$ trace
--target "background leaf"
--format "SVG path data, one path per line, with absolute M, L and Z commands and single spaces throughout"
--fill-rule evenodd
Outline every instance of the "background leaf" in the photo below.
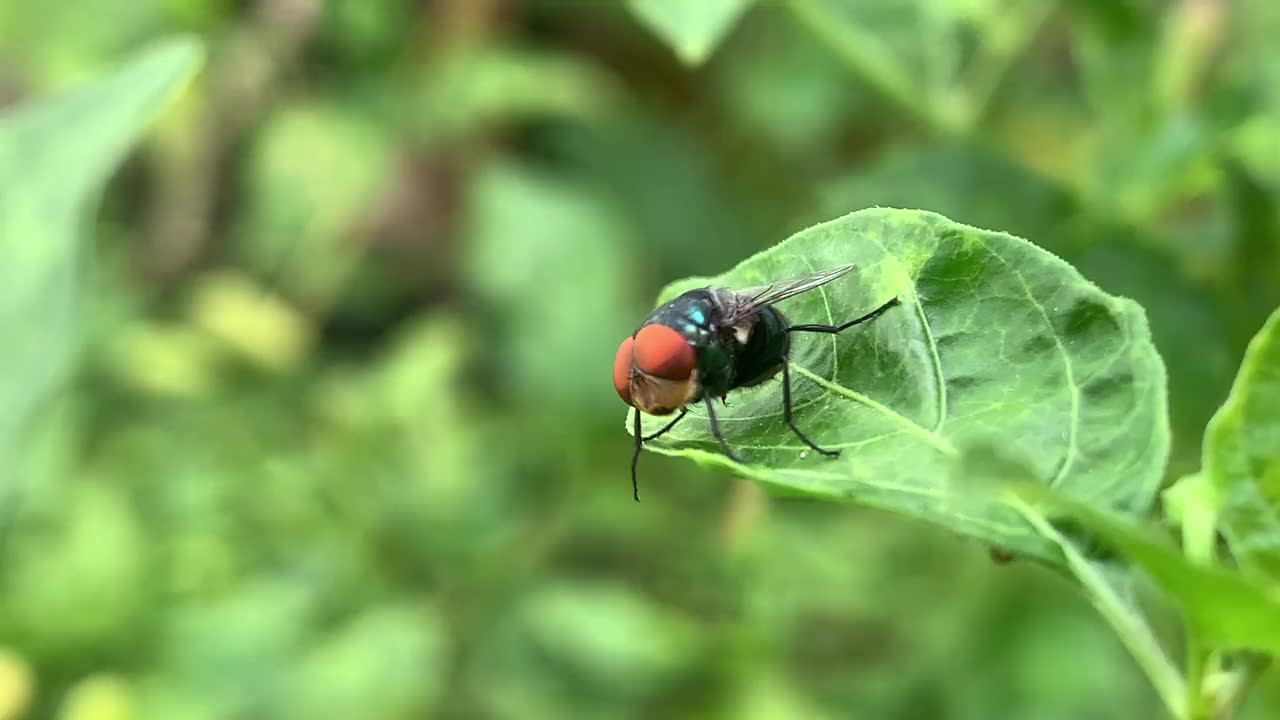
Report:
M 907 0 L 787 0 L 784 4 L 812 31 L 814 38 L 830 47 L 869 86 L 926 125 L 945 132 L 966 129 L 979 118 L 1017 53 L 1030 41 L 1055 4 L 1047 0 L 940 0 L 924 3 Z
M 3 380 L 0 384 L 0 468 L 5 467 L 4 451 L 16 431 L 66 373 L 77 343 L 84 267 L 85 228 L 103 183 L 154 115 L 198 67 L 202 50 L 192 41 L 178 41 L 149 50 L 118 72 L 72 92 L 13 112 L 0 119 L 0 274 L 0 337 L 5 337 Z
M 830 461 L 808 452 L 783 423 L 778 382 L 736 392 L 720 415 L 728 442 L 747 460 L 741 467 L 720 456 L 705 422 L 685 422 L 656 443 L 657 450 L 726 466 L 759 481 L 807 494 L 862 503 L 920 517 L 986 541 L 1025 552 L 1044 553 L 1040 540 L 1007 512 L 952 484 L 961 450 L 973 444 L 1014 442 L 1039 481 L 1073 497 L 1106 506 L 1141 512 L 1150 506 L 1164 470 L 1169 445 L 1163 366 L 1152 345 L 1143 312 L 1134 303 L 1105 294 L 1061 260 L 1017 238 L 960 225 L 930 212 L 877 209 L 861 211 L 808 229 L 716 278 L 693 278 L 667 287 L 660 299 L 706 284 L 747 287 L 853 261 L 857 274 L 783 303 L 779 308 L 794 322 L 837 322 L 862 314 L 896 294 L 904 303 L 870 324 L 837 336 L 795 336 L 792 349 L 795 420 L 817 444 L 844 450 L 842 458 Z M 660 426 L 662 418 L 648 418 L 647 432 Z
M 49 93 L 113 73 L 133 50 L 175 33 L 198 33 L 210 65 L 114 177 L 72 266 L 83 309 L 72 374 L 12 445 L 6 469 L 23 484 L 0 533 L 0 712 L 31 718 L 126 713 L 139 720 L 309 716 L 623 719 L 664 717 L 1107 720 L 1158 717 L 1160 698 L 1086 598 L 1035 562 L 998 563 L 945 528 L 854 505 L 774 495 L 677 457 L 645 455 L 645 502 L 631 503 L 619 402 L 604 377 L 619 341 L 671 278 L 714 275 L 805 227 L 868 206 L 919 208 L 1035 241 L 1101 288 L 1142 305 L 1168 372 L 1172 451 L 1166 481 L 1198 472 L 1206 423 L 1225 399 L 1248 342 L 1275 307 L 1280 188 L 1280 49 L 1275 0 L 816 0 L 651 2 L 672 20 L 722 14 L 723 25 L 684 21 L 660 31 L 621 0 L 253 0 L 83 0 L 68 4 L 0 0 L 0 112 L 21 111 Z M 1165 494 L 1167 515 L 1215 553 L 1216 504 L 1208 481 Z M 82 113 L 23 155 L 75 155 L 53 180 L 70 187 L 95 157 L 75 151 L 101 114 Z M 937 503 L 983 517 L 985 492 L 968 463 L 961 474 L 927 478 L 951 491 Z M 1269 674 L 1235 720 L 1272 720 L 1280 707 L 1280 673 Z M 1131 607 L 1150 599 L 1119 560 L 1087 556 Z M 873 374 L 885 331 L 866 328 L 857 361 Z M 1154 639 L 1176 649 L 1178 627 L 1155 602 Z M 14 187 L 50 182 L 51 168 L 23 162 Z M 704 60 L 692 66 L 673 48 L 681 37 L 702 37 Z M 999 446 L 1020 452 L 1034 443 L 1002 435 Z M 8 265 L 0 287 L 21 280 L 24 267 Z M 10 372 L 5 393 L 32 377 Z M 67 222 L 52 206 L 41 226 Z M 1078 522 L 1060 530 L 1078 543 Z
M 1204 471 L 1219 495 L 1221 526 L 1234 554 L 1245 569 L 1280 585 L 1280 311 L 1276 311 L 1250 344 L 1240 371 L 1227 401 L 1211 421 L 1206 434 L 1204 453 Z

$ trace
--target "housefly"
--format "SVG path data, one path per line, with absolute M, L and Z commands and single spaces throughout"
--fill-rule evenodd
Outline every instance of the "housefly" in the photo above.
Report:
M 738 460 L 722 434 L 711 399 L 719 397 L 723 401 L 734 388 L 755 386 L 782 372 L 783 408 L 785 422 L 798 438 L 815 451 L 827 457 L 838 457 L 839 451 L 824 449 L 813 442 L 793 423 L 789 364 L 790 334 L 798 332 L 836 334 L 877 317 L 900 302 L 896 297 L 866 314 L 839 325 L 813 324 L 791 325 L 774 304 L 838 279 L 855 269 L 851 264 L 759 287 L 739 290 L 711 287 L 690 290 L 654 310 L 632 335 L 623 340 L 616 354 L 613 369 L 614 388 L 623 401 L 637 410 L 634 416 L 634 450 L 631 462 L 633 494 L 638 502 L 637 466 L 642 444 L 665 434 L 685 417 L 689 405 L 703 402 L 711 431 L 726 456 Z M 649 436 L 641 435 L 641 412 L 661 417 L 678 412 L 674 420 Z

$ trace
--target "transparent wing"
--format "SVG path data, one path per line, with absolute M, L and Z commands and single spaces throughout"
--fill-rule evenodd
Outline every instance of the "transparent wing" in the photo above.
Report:
M 732 291 L 735 297 L 729 312 L 728 324 L 732 325 L 736 319 L 748 316 L 763 307 L 768 306 L 828 283 L 849 273 L 856 267 L 849 264 L 778 282 L 769 285 Z

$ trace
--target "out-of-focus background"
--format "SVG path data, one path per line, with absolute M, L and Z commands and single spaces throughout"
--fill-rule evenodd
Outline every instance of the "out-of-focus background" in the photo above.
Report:
M 878 718 L 1077 720 L 1158 717 L 1158 702 L 1116 639 L 1066 582 L 1029 563 L 993 564 L 984 548 L 893 515 L 766 495 L 756 487 L 660 455 L 642 457 L 642 504 L 631 502 L 623 408 L 608 384 L 612 354 L 667 280 L 725 269 L 807 225 L 874 204 L 922 208 L 1025 237 L 1065 257 L 1106 289 L 1143 302 L 1170 370 L 1175 476 L 1196 468 L 1203 425 L 1225 394 L 1245 343 L 1280 297 L 1280 3 L 1266 0 L 219 0 L 0 0 L 0 107 L 105 74 L 147 42 L 181 31 L 204 39 L 208 64 L 111 183 L 96 225 L 84 345 L 73 380 L 25 435 L 0 554 L 0 718 L 205 720 L 219 718 Z M 1274 676 L 1254 695 L 1245 717 L 1276 717 L 1280 696 Z

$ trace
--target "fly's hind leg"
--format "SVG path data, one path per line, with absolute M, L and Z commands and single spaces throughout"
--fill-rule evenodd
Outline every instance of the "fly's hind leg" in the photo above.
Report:
M 851 327 L 873 320 L 886 311 L 900 303 L 899 298 L 895 297 L 870 312 L 840 325 L 814 324 L 795 325 L 788 327 L 788 332 L 809 332 L 829 334 L 837 334 Z M 789 358 L 783 357 L 783 378 L 784 418 L 787 425 L 800 440 L 817 452 L 828 457 L 839 457 L 839 451 L 824 449 L 813 442 L 796 426 L 793 420 L 789 363 Z
M 827 457 L 839 457 L 841 451 L 824 449 L 813 442 L 797 427 L 793 420 L 790 374 L 789 367 L 789 357 L 784 356 L 782 365 L 783 377 L 784 420 L 787 425 L 798 438 L 815 451 Z
M 793 325 L 788 327 L 788 332 L 810 332 L 830 334 L 837 334 L 851 327 L 873 320 L 881 314 L 900 303 L 899 298 L 895 297 L 874 310 L 860 317 L 840 325 L 815 324 Z

